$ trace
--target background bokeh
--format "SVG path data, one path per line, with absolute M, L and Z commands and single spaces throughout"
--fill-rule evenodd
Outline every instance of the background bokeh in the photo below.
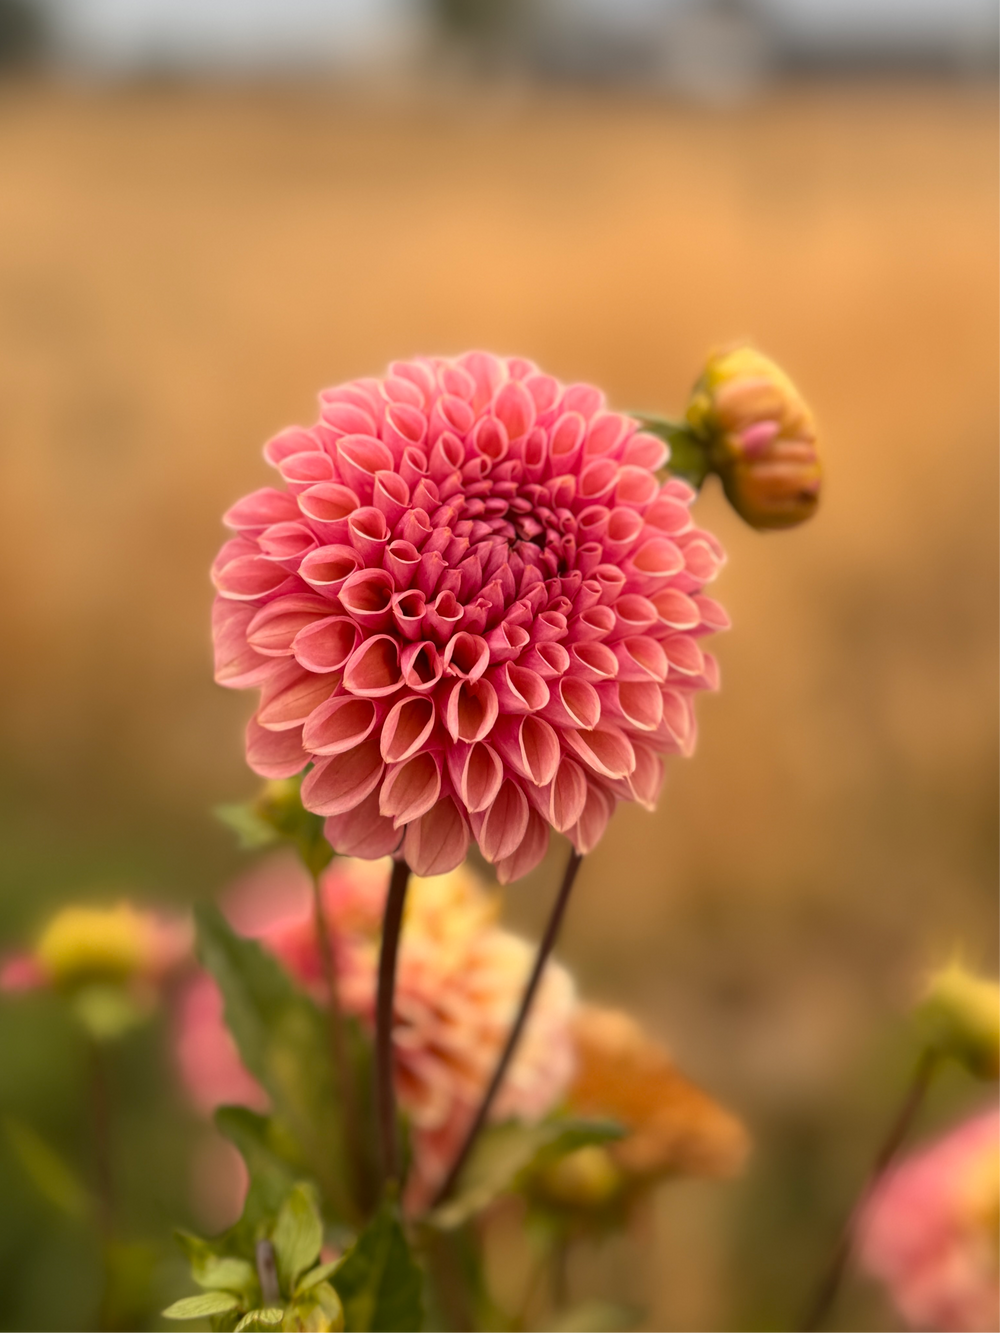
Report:
M 817 410 L 829 468 L 823 510 L 806 530 L 762 537 L 743 526 L 709 485 L 697 510 L 730 552 L 717 589 L 735 624 L 719 643 L 723 691 L 701 702 L 697 757 L 673 761 L 658 813 L 623 808 L 583 870 L 561 950 L 591 997 L 634 1008 L 670 1045 L 682 1065 L 747 1120 L 758 1147 L 741 1182 L 665 1187 L 629 1255 L 615 1245 L 571 1274 L 581 1295 L 601 1284 L 647 1301 L 649 1329 L 790 1327 L 906 1077 L 912 1051 L 902 1016 L 926 969 L 960 946 L 971 963 L 996 971 L 996 87 L 991 77 L 947 56 L 889 71 L 744 61 L 729 82 L 715 74 L 692 92 L 627 64 L 589 79 L 531 58 L 461 27 L 459 40 L 334 77 L 101 69 L 73 63 L 71 45 L 0 82 L 0 534 L 3 592 L 0 943 L 28 941 L 55 903 L 83 896 L 188 902 L 214 893 L 246 864 L 209 810 L 254 791 L 240 739 L 251 700 L 211 684 L 208 571 L 226 505 L 267 478 L 259 446 L 282 425 L 313 419 L 316 389 L 413 353 L 483 346 L 530 356 L 559 377 L 599 381 L 615 406 L 678 412 L 707 348 L 746 336 L 787 366 Z M 159 1041 L 128 1039 L 117 1057 L 121 1177 L 131 1233 L 147 1245 L 153 1305 L 178 1293 L 168 1227 L 190 1224 L 191 1119 Z M 38 1199 L 0 1142 L 0 1325 L 11 1328 L 84 1327 L 96 1300 L 95 1241 Z M 0 1005 L 0 1111 L 18 1113 L 83 1162 L 89 1149 L 81 1048 L 53 1002 L 27 999 Z M 565 847 L 506 896 L 509 921 L 533 931 L 547 908 Z M 839 1327 L 893 1328 L 896 1317 L 860 1279 L 846 1295 Z M 928 1107 L 925 1129 L 976 1103 L 977 1093 L 955 1072 Z

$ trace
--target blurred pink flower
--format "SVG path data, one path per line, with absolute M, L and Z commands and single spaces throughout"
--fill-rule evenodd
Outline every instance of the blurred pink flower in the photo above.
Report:
M 411 881 L 400 946 L 393 1041 L 396 1086 L 401 1108 L 410 1120 L 414 1160 L 405 1198 L 408 1211 L 420 1212 L 428 1205 L 457 1151 L 505 1040 L 535 953 L 531 945 L 497 925 L 498 903 L 464 867 L 443 876 Z M 390 864 L 337 859 L 323 877 L 323 894 L 334 946 L 342 1007 L 372 1030 L 380 928 Z M 539 1119 L 562 1098 L 575 1071 L 571 1022 L 575 1004 L 573 981 L 559 964 L 550 963 L 525 1033 L 493 1113 L 493 1119 Z M 224 1100 L 259 1106 L 260 1091 L 241 1067 L 222 1023 L 222 1006 L 213 982 L 204 976 L 190 991 L 178 1022 L 178 1057 L 183 1078 L 197 1106 L 205 1111 Z M 323 997 L 322 972 L 309 910 L 270 921 L 258 884 L 254 888 L 259 938 L 319 1000 Z M 287 899 L 276 878 L 273 884 L 278 905 Z M 230 905 L 238 911 L 238 895 L 230 895 Z
M 247 763 L 265 778 L 288 777 L 313 764 L 301 787 L 304 805 L 327 818 L 327 836 L 338 851 L 371 859 L 399 850 L 418 875 L 440 874 L 461 864 L 472 835 L 504 883 L 522 876 L 544 857 L 551 825 L 585 853 L 597 843 L 618 799 L 657 802 L 666 752 L 691 753 L 695 739 L 693 695 L 718 683 L 716 666 L 697 641 L 728 623 L 719 605 L 700 594 L 724 559 L 716 538 L 694 527 L 688 510 L 695 492 L 678 480 L 658 481 L 667 447 L 627 417 L 606 410 L 602 393 L 587 384 L 564 386 L 524 359 L 473 354 L 392 364 L 387 378 L 359 380 L 323 391 L 316 425 L 282 431 L 264 449 L 288 489 L 261 488 L 229 509 L 225 521 L 235 534 L 214 564 L 216 680 L 232 688 L 260 687 L 262 701 L 247 731 Z
M 889 1172 L 867 1206 L 860 1221 L 860 1252 L 864 1267 L 886 1285 L 901 1313 L 913 1328 L 944 1330 L 948 1333 L 986 1333 L 1000 1326 L 1000 1284 L 998 1278 L 1000 1233 L 1000 1109 L 981 1114 Z

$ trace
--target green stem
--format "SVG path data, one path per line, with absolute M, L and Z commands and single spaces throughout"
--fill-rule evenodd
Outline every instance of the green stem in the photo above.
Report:
M 99 1041 L 92 1038 L 89 1043 L 90 1075 L 89 1079 L 92 1135 L 93 1139 L 98 1231 L 100 1236 L 103 1271 L 103 1286 L 99 1310 L 99 1327 L 103 1330 L 111 1329 L 112 1283 L 113 1279 L 112 1250 L 114 1241 L 115 1207 L 109 1082 L 106 1052 Z
M 554 947 L 577 873 L 583 857 L 574 850 L 571 854 L 564 873 L 564 878 L 545 929 L 528 983 L 523 994 L 519 1010 L 489 1085 L 482 1099 L 461 1147 L 446 1178 L 435 1197 L 434 1206 L 438 1206 L 450 1196 L 461 1174 L 463 1168 L 485 1123 L 518 1045 L 525 1026 L 548 959 Z
M 938 1053 L 926 1049 L 919 1058 L 905 1097 L 876 1155 L 857 1200 L 841 1232 L 830 1262 L 816 1289 L 805 1316 L 799 1325 L 800 1333 L 811 1333 L 820 1328 L 833 1306 L 852 1255 L 858 1220 L 882 1176 L 893 1161 L 906 1138 L 923 1104 L 938 1063 Z
M 370 1202 L 361 1136 L 357 1089 L 350 1057 L 342 1008 L 340 1002 L 336 960 L 333 948 L 329 923 L 326 915 L 319 874 L 312 870 L 311 875 L 314 927 L 327 998 L 331 1061 L 335 1086 L 339 1092 L 343 1111 L 344 1136 L 350 1168 L 353 1173 L 361 1207 L 365 1210 Z
M 383 1186 L 399 1178 L 399 1152 L 393 1072 L 392 1030 L 393 1026 L 396 968 L 403 913 L 410 872 L 405 860 L 394 860 L 383 920 L 378 976 L 375 1048 L 375 1093 L 381 1151 Z

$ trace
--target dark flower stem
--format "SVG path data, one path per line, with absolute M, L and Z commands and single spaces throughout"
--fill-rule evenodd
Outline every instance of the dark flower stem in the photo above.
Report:
M 375 1048 L 375 1093 L 382 1161 L 383 1185 L 399 1179 L 399 1158 L 393 1073 L 392 1033 L 397 956 L 405 900 L 410 874 L 409 866 L 402 859 L 394 861 L 384 913 L 378 975 Z
M 263 1304 L 272 1307 L 281 1303 L 281 1294 L 278 1276 L 275 1250 L 271 1241 L 267 1239 L 259 1239 L 255 1247 L 255 1263 Z
M 829 1265 L 815 1291 L 804 1318 L 798 1326 L 802 1333 L 811 1333 L 822 1326 L 836 1299 L 853 1251 L 858 1220 L 882 1176 L 893 1161 L 906 1138 L 923 1104 L 938 1063 L 938 1053 L 926 1049 L 919 1058 L 905 1097 L 879 1149 L 857 1200 L 842 1230 Z
M 357 1092 L 346 1037 L 345 1025 L 339 995 L 337 969 L 331 938 L 329 922 L 326 915 L 319 876 L 314 871 L 311 875 L 312 884 L 314 928 L 327 997 L 331 1060 L 336 1088 L 343 1108 L 345 1144 L 351 1169 L 356 1177 L 355 1183 L 360 1194 L 365 1194 L 364 1167 L 361 1143 Z M 362 1207 L 368 1201 L 361 1199 Z
M 568 861 L 561 886 L 544 931 L 531 975 L 523 995 L 518 1013 L 489 1085 L 453 1164 L 435 1199 L 434 1206 L 438 1206 L 450 1196 L 459 1178 L 479 1134 L 484 1126 L 520 1040 L 547 963 L 556 941 L 579 867 L 582 861 L 582 855 L 573 850 Z

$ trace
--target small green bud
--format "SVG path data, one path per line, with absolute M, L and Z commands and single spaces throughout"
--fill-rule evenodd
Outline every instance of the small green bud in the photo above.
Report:
M 543 1168 L 532 1183 L 533 1194 L 546 1202 L 564 1207 L 587 1210 L 603 1208 L 618 1194 L 624 1183 L 624 1177 L 608 1151 L 603 1146 L 591 1144 L 581 1147 L 557 1159 Z

